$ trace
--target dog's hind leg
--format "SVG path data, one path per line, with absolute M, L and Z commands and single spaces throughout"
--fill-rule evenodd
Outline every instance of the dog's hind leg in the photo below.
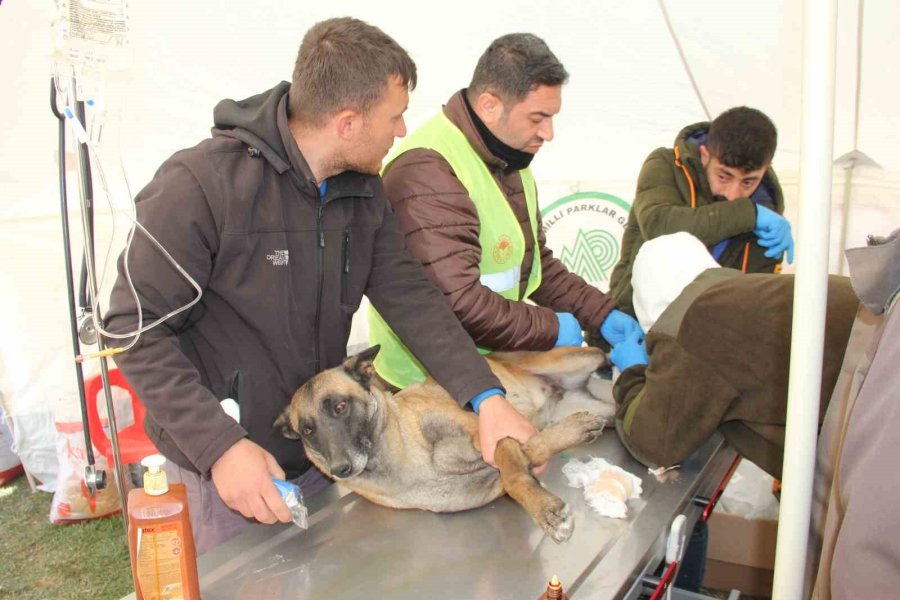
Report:
M 584 387 L 590 374 L 607 364 L 607 357 L 600 349 L 589 347 L 559 347 L 547 351 L 535 352 L 522 351 L 516 352 L 495 352 L 489 355 L 492 361 L 513 365 L 533 374 L 546 377 L 555 382 L 564 389 L 580 389 Z
M 559 498 L 543 488 L 530 472 L 530 463 L 519 442 L 511 438 L 505 438 L 497 444 L 495 457 L 504 490 L 529 513 L 537 525 L 543 529 L 555 541 L 560 542 L 568 540 L 574 530 L 574 522 L 569 506 Z
M 562 420 L 551 425 L 529 439 L 523 446 L 523 451 L 532 465 L 539 465 L 544 464 L 553 456 L 562 451 L 574 446 L 593 441 L 601 434 L 607 422 L 602 416 L 586 412 L 579 412 L 570 415 Z

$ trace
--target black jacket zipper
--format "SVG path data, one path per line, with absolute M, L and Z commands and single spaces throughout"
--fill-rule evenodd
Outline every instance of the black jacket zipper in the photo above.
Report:
M 324 260 L 325 234 L 323 228 L 323 217 L 324 199 L 320 194 L 316 220 L 318 241 L 317 254 L 317 271 L 318 279 L 317 300 L 314 329 L 315 365 L 315 372 L 319 373 L 321 369 L 320 348 L 320 317 L 324 283 Z
M 342 271 L 343 275 L 341 281 L 341 303 L 346 306 L 350 301 L 350 295 L 349 291 L 350 283 L 350 267 L 351 263 L 350 246 L 351 242 L 349 225 L 343 230 L 342 265 Z
M 343 247 L 343 254 L 344 258 L 343 265 L 343 271 L 346 275 L 350 273 L 350 231 L 349 227 L 344 228 Z

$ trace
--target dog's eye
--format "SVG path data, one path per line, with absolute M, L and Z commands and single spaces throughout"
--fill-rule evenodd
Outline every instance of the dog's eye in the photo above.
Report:
M 305 436 L 309 437 L 308 436 L 312 435 L 313 431 L 313 427 L 306 426 L 301 429 L 301 434 Z
M 347 405 L 346 401 L 340 401 L 334 406 L 334 410 L 336 414 L 340 414 L 344 412 L 346 409 Z

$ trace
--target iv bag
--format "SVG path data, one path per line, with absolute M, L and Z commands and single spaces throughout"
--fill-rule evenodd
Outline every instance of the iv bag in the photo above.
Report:
M 77 74 L 84 71 L 96 71 L 105 72 L 126 70 L 130 64 L 130 50 L 128 34 L 127 0 L 56 0 L 56 19 L 54 23 L 54 36 L 55 40 L 54 59 L 56 64 L 70 66 Z

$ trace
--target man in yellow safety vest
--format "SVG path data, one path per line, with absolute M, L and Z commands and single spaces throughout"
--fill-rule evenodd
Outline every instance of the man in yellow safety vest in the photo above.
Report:
M 540 219 L 535 182 L 529 164 L 543 144 L 553 139 L 553 118 L 560 111 L 562 87 L 569 77 L 565 68 L 539 37 L 518 32 L 495 39 L 479 60 L 469 87 L 454 94 L 439 113 L 414 132 L 400 145 L 384 170 L 384 184 L 410 251 L 419 259 L 483 354 L 495 350 L 547 350 L 557 346 L 582 344 L 584 329 L 614 345 L 635 332 L 642 337 L 636 320 L 615 309 L 614 301 L 570 271 L 546 247 Z M 370 311 L 370 341 L 382 347 L 374 366 L 382 379 L 398 388 L 424 380 L 427 375 L 418 360 L 401 342 L 376 311 Z M 495 398 L 482 403 L 477 396 L 470 404 L 480 414 L 494 410 Z

